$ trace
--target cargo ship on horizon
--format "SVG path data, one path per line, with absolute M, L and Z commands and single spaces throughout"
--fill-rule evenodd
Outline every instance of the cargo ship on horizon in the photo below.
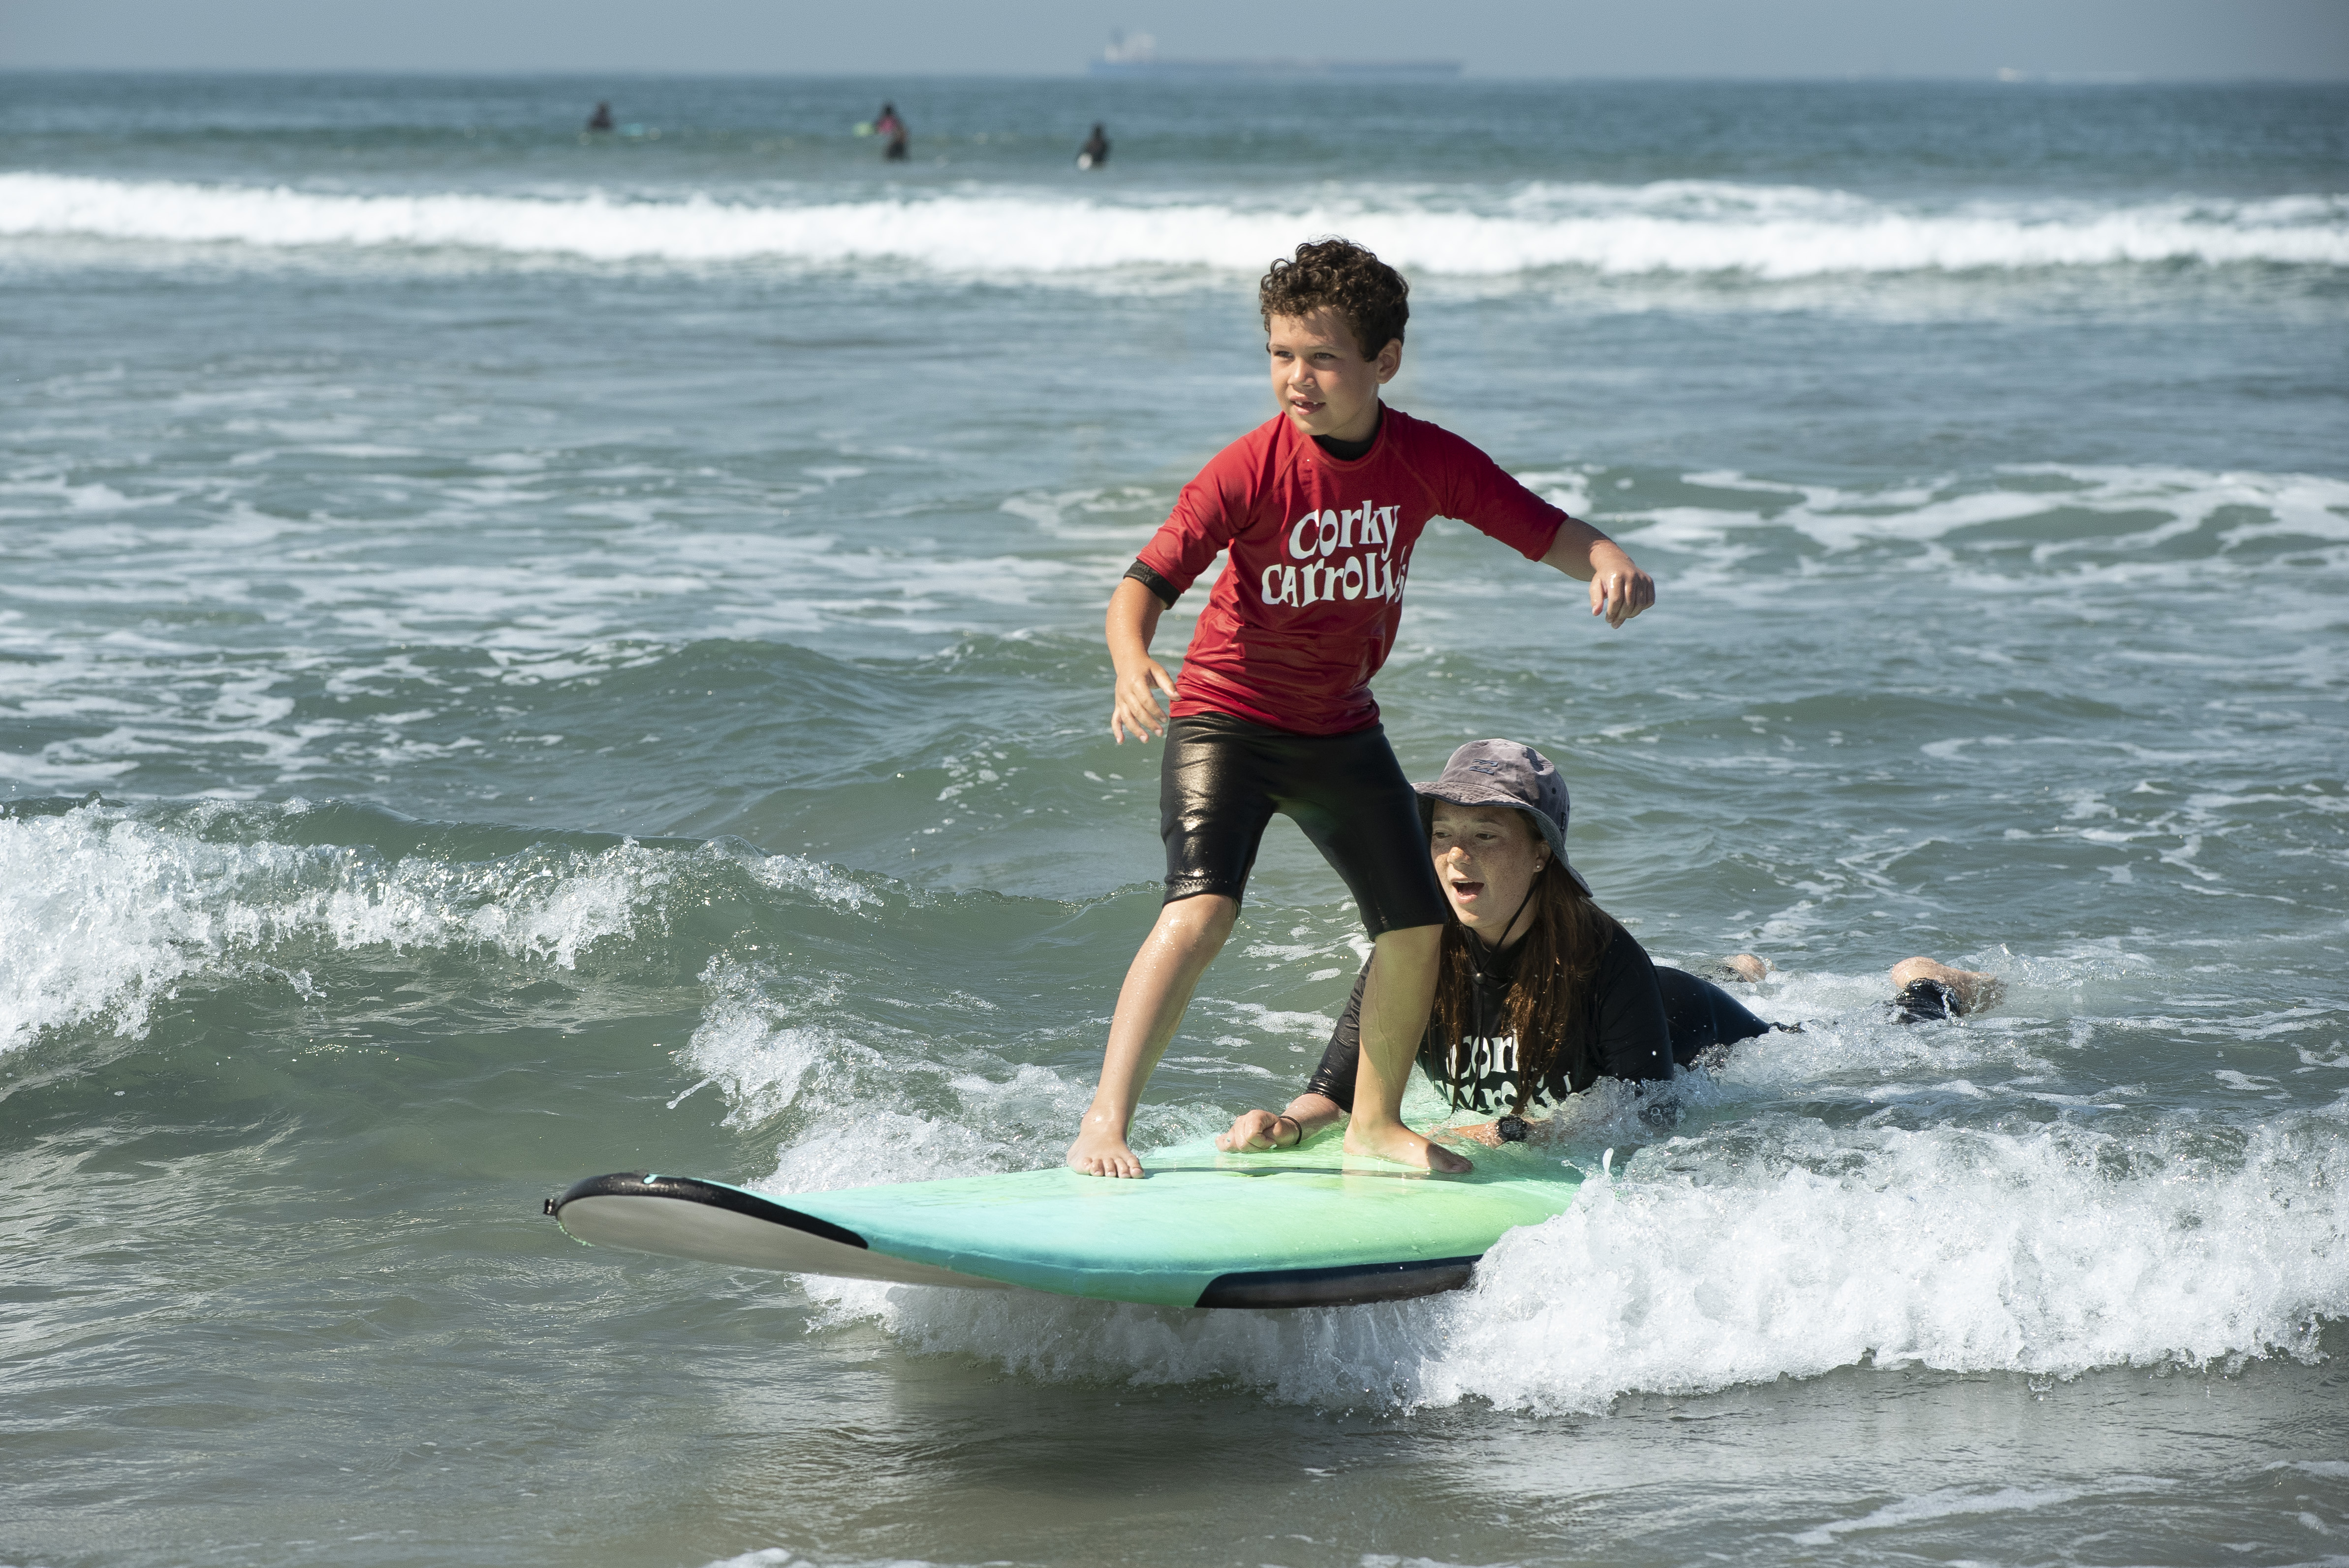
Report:
M 1436 80 L 1456 78 L 1463 72 L 1463 63 L 1455 60 L 1346 60 L 1299 57 L 1208 59 L 1169 58 L 1158 56 L 1155 37 L 1147 34 L 1116 34 L 1088 68 L 1093 77 L 1156 79 L 1220 79 L 1280 78 L 1330 78 L 1351 79 Z

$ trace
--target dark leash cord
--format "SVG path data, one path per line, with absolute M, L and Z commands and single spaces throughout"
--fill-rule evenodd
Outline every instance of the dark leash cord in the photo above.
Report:
M 1480 1043 L 1490 1042 L 1485 1014 L 1485 992 L 1494 978 L 1478 957 L 1480 951 L 1487 958 L 1497 959 L 1501 950 L 1499 941 L 1489 947 L 1464 926 L 1464 950 L 1472 973 L 1473 1022 L 1471 1037 Z M 1524 1119 L 1512 1113 L 1500 1117 L 1495 1124 L 1497 1135 L 1506 1142 L 1524 1142 L 1529 1130 Z M 1500 940 L 1504 942 L 1540 887 L 1540 872 L 1537 873 L 1519 906 L 1503 928 Z M 1540 871 L 1546 872 L 1548 862 L 1546 858 Z M 1456 1057 L 1457 1043 L 1451 1047 Z M 1454 1090 L 1454 1106 L 1459 1106 Z

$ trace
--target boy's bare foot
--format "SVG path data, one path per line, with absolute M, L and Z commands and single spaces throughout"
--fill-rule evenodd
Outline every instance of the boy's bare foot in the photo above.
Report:
M 1104 1128 L 1097 1129 L 1088 1124 L 1068 1150 L 1065 1163 L 1079 1173 L 1100 1177 L 1138 1179 L 1143 1175 L 1143 1167 L 1122 1137 Z
M 1767 961 L 1750 953 L 1739 953 L 1728 956 L 1721 961 L 1722 967 L 1744 981 L 1758 982 L 1769 973 L 1772 967 Z
M 1472 1162 L 1395 1122 L 1381 1127 L 1366 1127 L 1359 1116 L 1348 1127 L 1343 1146 L 1345 1154 L 1380 1158 L 1440 1173 L 1464 1173 L 1474 1169 Z
M 1923 956 L 1916 956 L 1893 966 L 1890 978 L 1897 995 L 1904 993 L 1920 981 L 1927 981 L 1946 991 L 1955 1004 L 1955 1014 L 1968 1014 L 1994 1004 L 2003 995 L 2003 982 L 1990 973 L 1956 969 Z

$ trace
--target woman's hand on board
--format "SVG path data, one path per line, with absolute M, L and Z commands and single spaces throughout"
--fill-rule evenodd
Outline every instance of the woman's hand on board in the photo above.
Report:
M 1214 1139 L 1216 1147 L 1226 1152 L 1250 1153 L 1296 1147 L 1321 1129 L 1344 1117 L 1345 1108 L 1327 1096 L 1309 1090 L 1296 1097 L 1280 1113 L 1256 1108 L 1238 1114 L 1229 1129 Z
M 1227 1131 L 1215 1138 L 1216 1147 L 1227 1152 L 1260 1152 L 1290 1146 L 1301 1140 L 1301 1131 L 1291 1117 L 1262 1109 L 1252 1109 L 1239 1113 Z

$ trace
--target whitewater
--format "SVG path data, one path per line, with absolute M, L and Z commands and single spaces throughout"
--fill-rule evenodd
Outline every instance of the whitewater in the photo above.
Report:
M 1574 266 L 1604 275 L 1736 273 L 1775 281 L 1831 274 L 2193 264 L 2349 266 L 2349 203 L 2334 194 L 2299 194 L 2248 202 L 2187 200 L 2116 206 L 2075 202 L 1976 202 L 1938 211 L 1893 206 L 1831 190 L 1676 181 L 1636 187 L 1532 185 L 1488 192 L 1309 193 L 1296 205 L 1256 207 L 1172 196 L 1146 203 L 1099 202 L 1034 191 L 981 189 L 842 202 L 819 192 L 759 197 L 644 194 L 355 193 L 15 173 L 0 175 L 0 235 L 274 248 L 451 249 L 596 262 L 704 263 L 767 260 L 827 266 L 885 259 L 947 273 L 1061 275 L 1113 268 L 1199 268 L 1250 275 L 1294 233 L 1344 233 L 1413 270 L 1478 277 Z
M 2013 1015 L 1927 1042 L 1872 1015 L 1870 976 L 1810 971 L 1770 984 L 1762 1010 L 1806 1032 L 1761 1041 L 1659 1099 L 1612 1087 L 1569 1109 L 1570 1159 L 1608 1168 L 1567 1217 L 1507 1239 L 1466 1295 L 1347 1313 L 1199 1314 L 807 1281 L 835 1322 L 873 1316 L 910 1343 L 1051 1378 L 1233 1379 L 1306 1405 L 1365 1398 L 1406 1408 L 1473 1397 L 1534 1411 L 1597 1411 L 1630 1391 L 1690 1393 L 1857 1365 L 2077 1375 L 2099 1366 L 2233 1364 L 2267 1353 L 2318 1359 L 2322 1320 L 2349 1314 L 2349 1054 L 2307 1008 L 2252 1020 L 2233 1037 L 2290 1042 L 2299 1064 L 2234 1086 L 2284 1106 L 2227 1137 L 2143 1117 L 2145 1085 L 2071 1082 L 2040 1012 L 2100 981 L 2122 997 L 2156 967 L 2143 956 L 2106 951 L 2009 968 Z M 339 965 L 423 965 L 460 953 L 513 974 L 612 976 L 692 962 L 688 917 L 758 926 L 776 918 L 875 929 L 859 944 L 917 955 L 922 924 L 956 922 L 895 887 L 742 846 L 533 841 L 515 849 L 401 822 L 328 821 L 299 801 L 277 809 L 204 806 L 137 815 L 94 805 L 0 820 L 0 860 L 12 888 L 5 1004 L 22 1046 L 74 1023 L 135 1041 L 183 987 L 287 989 L 312 1004 L 329 1002 Z M 748 943 L 728 942 L 701 965 L 702 1020 L 678 1054 L 692 1079 L 667 1104 L 720 1086 L 730 1126 L 787 1135 L 762 1184 L 781 1191 L 1022 1168 L 1089 1097 L 1085 1078 L 967 1045 L 926 1066 L 905 1060 L 896 1032 L 811 1023 L 803 987 Z M 1310 1040 L 1330 1022 L 1321 1012 L 1258 1016 L 1257 1032 Z M 1005 935 L 1064 918 L 1050 908 L 994 914 Z M 878 1166 L 861 1144 L 878 1124 L 894 1147 Z M 1325 929 L 1305 961 L 1350 952 Z M 1887 1115 L 1941 1102 L 1930 1126 Z M 1209 1118 L 1177 1115 L 1161 1136 L 1200 1129 Z
M 1216 84 L 9 77 L 0 116 L 0 1168 L 13 1199 L 0 1218 L 0 1563 L 1296 1564 L 2328 1561 L 2349 1527 L 2349 1007 L 2348 659 L 2349 187 L 2337 88 L 2018 84 L 1309 84 L 1278 99 Z M 1658 607 L 1617 633 L 1592 624 L 1576 589 L 1447 522 L 1425 536 L 1378 701 L 1413 777 L 1467 738 L 1518 736 L 1556 758 L 1572 791 L 1574 862 L 1659 962 L 1757 951 L 1776 967 L 1739 1000 L 1789 1025 L 1658 1090 L 1578 1096 L 1555 1152 L 1587 1179 L 1569 1212 L 1506 1238 L 1458 1293 L 1364 1309 L 1198 1313 L 803 1280 L 578 1247 L 539 1212 L 547 1195 L 604 1170 L 689 1171 L 780 1193 L 1050 1166 L 1089 1096 L 1118 977 L 1158 908 L 1157 753 L 1108 738 L 1102 601 L 1200 463 L 1268 415 L 1251 282 L 1271 254 L 1324 231 L 1377 245 L 1415 285 L 1397 406 L 1460 431 L 1657 576 Z M 1135 1134 L 1146 1153 L 1288 1098 L 1317 1057 L 1366 949 L 1351 904 L 1299 835 L 1273 826 L 1239 927 L 1154 1081 Z M 1911 1028 L 1884 1010 L 1889 965 L 1920 951 L 2001 977 L 1994 1010 Z M 888 97 L 914 127 L 902 167 L 851 130 Z M 1167 613 L 1157 651 L 1179 656 L 1205 589 Z M 1117 146 L 1106 171 L 1071 164 L 1095 119 Z M 595 99 L 644 135 L 583 132 Z

